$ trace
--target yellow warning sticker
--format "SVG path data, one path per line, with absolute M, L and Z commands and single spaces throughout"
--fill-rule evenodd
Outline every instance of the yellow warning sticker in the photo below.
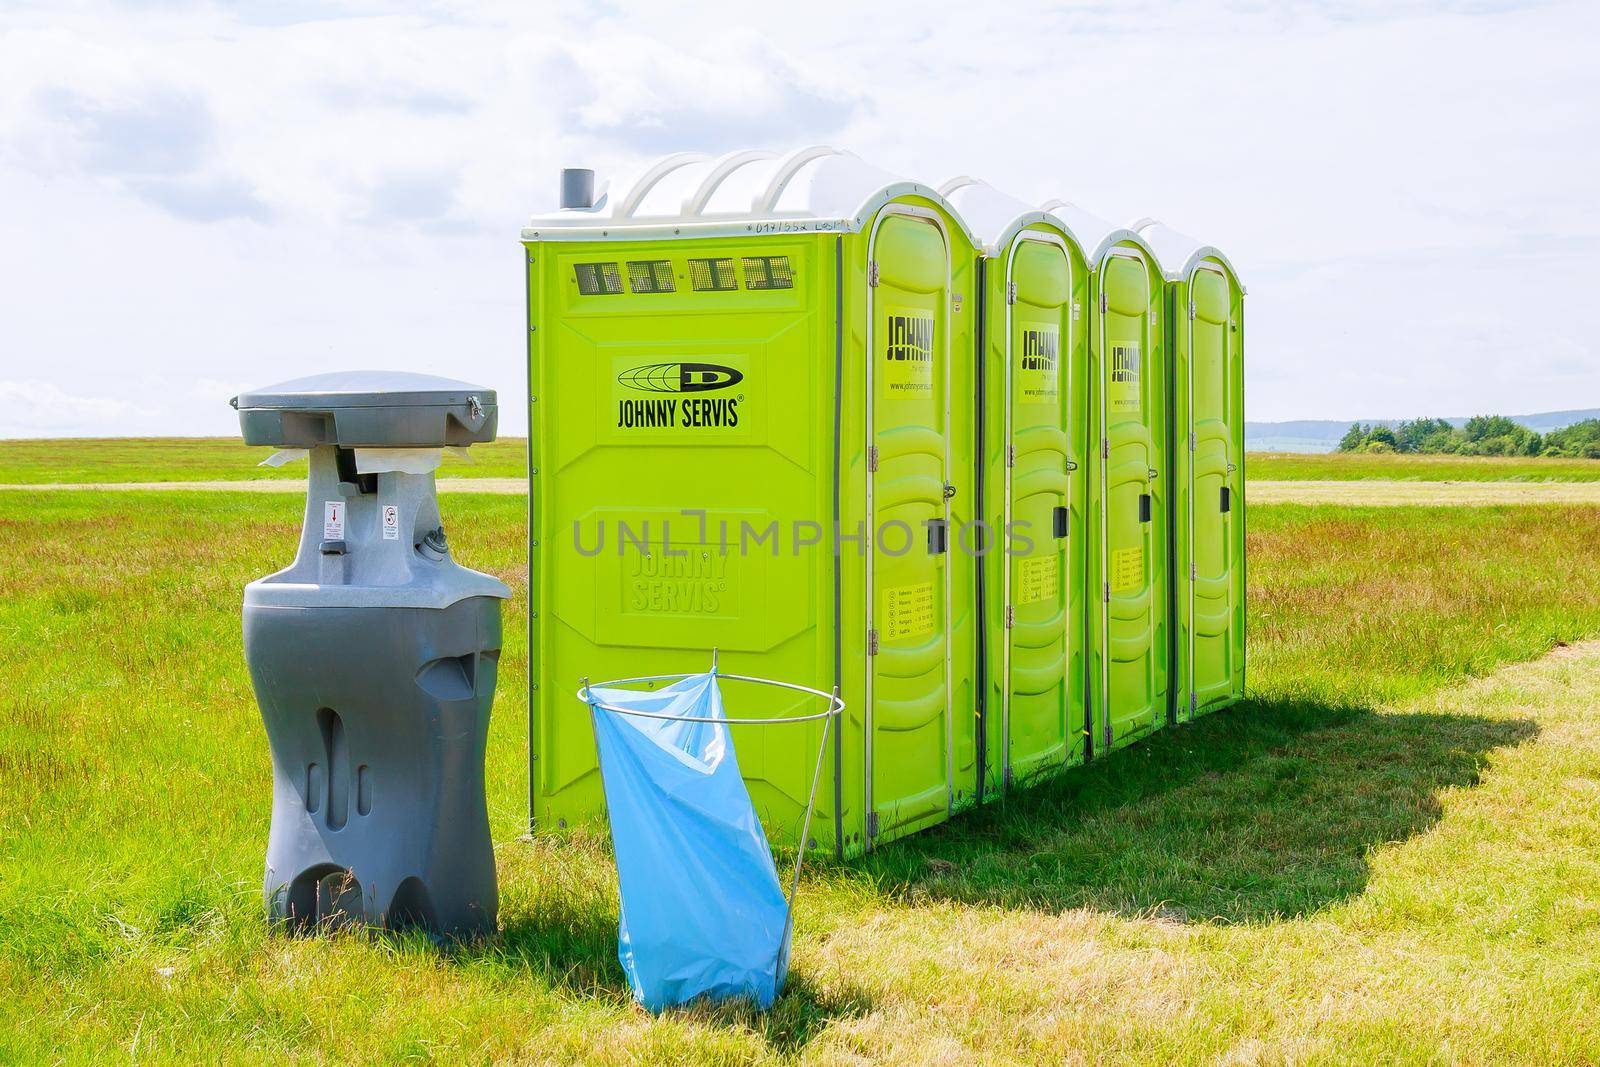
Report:
M 907 586 L 888 588 L 885 592 L 884 615 L 884 635 L 887 642 L 932 634 L 935 625 L 934 588 L 931 581 Z
M 1017 576 L 1017 603 L 1031 603 L 1056 600 L 1059 592 L 1059 572 L 1057 556 L 1046 556 L 1025 558 L 1019 561 Z
M 1139 415 L 1142 407 L 1141 374 L 1141 354 L 1138 345 L 1118 345 L 1111 348 L 1108 395 L 1110 409 L 1117 414 Z
M 900 307 L 889 307 L 883 347 L 883 371 L 884 387 L 888 396 L 896 399 L 931 398 L 933 390 L 934 342 L 934 320 L 932 314 L 921 309 Z
M 1047 324 L 1031 324 L 1023 327 L 1017 379 L 1017 399 L 1024 403 L 1054 403 L 1058 397 L 1059 327 Z
M 1141 589 L 1144 583 L 1144 563 L 1142 546 L 1133 546 L 1112 551 L 1110 561 L 1110 583 L 1112 590 L 1117 592 Z

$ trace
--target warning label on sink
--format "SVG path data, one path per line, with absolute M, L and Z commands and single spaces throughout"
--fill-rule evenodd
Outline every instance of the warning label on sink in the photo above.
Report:
M 889 588 L 885 591 L 884 612 L 884 637 L 888 642 L 932 634 L 935 625 L 934 588 L 931 582 Z
M 1144 582 L 1144 562 L 1142 545 L 1113 550 L 1110 557 L 1110 586 L 1113 591 L 1118 592 L 1142 589 Z
M 1017 602 L 1023 604 L 1056 600 L 1059 592 L 1059 570 L 1057 556 L 1046 556 L 1025 558 L 1019 561 L 1017 576 Z
M 342 501 L 325 501 L 324 512 L 324 523 L 322 539 L 332 541 L 341 541 L 345 539 L 345 512 L 346 504 Z

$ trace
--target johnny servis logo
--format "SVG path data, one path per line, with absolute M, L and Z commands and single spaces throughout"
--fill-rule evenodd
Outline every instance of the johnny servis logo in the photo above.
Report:
M 623 370 L 617 377 L 618 384 L 633 392 L 657 395 L 637 398 L 624 396 L 618 398 L 616 427 L 620 429 L 651 428 L 733 428 L 739 425 L 739 407 L 744 395 L 701 396 L 688 394 L 720 393 L 737 385 L 744 380 L 743 372 L 733 367 L 705 362 L 673 362 L 642 365 Z

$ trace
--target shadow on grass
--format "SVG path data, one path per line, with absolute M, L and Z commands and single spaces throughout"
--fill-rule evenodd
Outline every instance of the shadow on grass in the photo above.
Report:
M 876 853 L 857 868 L 906 901 L 936 899 L 1055 909 L 1084 907 L 1191 922 L 1245 923 L 1301 916 L 1360 893 L 1368 881 L 1368 850 L 1422 833 L 1439 820 L 1441 788 L 1474 785 L 1491 751 L 1527 740 L 1537 732 L 1532 722 L 1439 714 L 1378 714 L 1365 709 L 1286 700 L 1250 701 L 1147 740 Z
M 459 961 L 490 958 L 516 968 L 526 967 L 552 984 L 586 996 L 597 996 L 629 1003 L 633 997 L 617 955 L 617 922 L 615 912 L 574 903 L 569 911 L 559 905 L 540 914 L 513 918 L 506 923 L 498 939 L 461 946 L 451 954 Z M 769 1011 L 761 1012 L 748 1002 L 697 1003 L 664 1012 L 662 1016 L 686 1018 L 713 1024 L 747 1029 L 757 1034 L 772 1051 L 781 1054 L 798 1053 L 833 1022 L 863 1016 L 873 1009 L 869 995 L 857 988 L 825 989 L 814 985 L 805 975 L 791 971 L 780 996 Z

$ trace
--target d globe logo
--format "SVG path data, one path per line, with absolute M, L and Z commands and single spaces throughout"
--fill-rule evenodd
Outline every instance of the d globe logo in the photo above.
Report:
M 737 384 L 743 380 L 743 373 L 734 368 L 708 363 L 659 363 L 633 368 L 618 376 L 619 383 L 639 391 L 659 393 L 685 393 L 721 390 Z
M 692 397 L 679 395 L 721 392 L 739 384 L 745 377 L 740 370 L 725 365 L 697 362 L 646 364 L 625 369 L 617 375 L 617 384 L 635 392 L 666 395 L 649 398 L 618 398 L 616 427 L 622 429 L 649 428 L 676 428 L 682 430 L 702 428 L 732 428 L 738 425 L 738 405 L 744 396 Z

